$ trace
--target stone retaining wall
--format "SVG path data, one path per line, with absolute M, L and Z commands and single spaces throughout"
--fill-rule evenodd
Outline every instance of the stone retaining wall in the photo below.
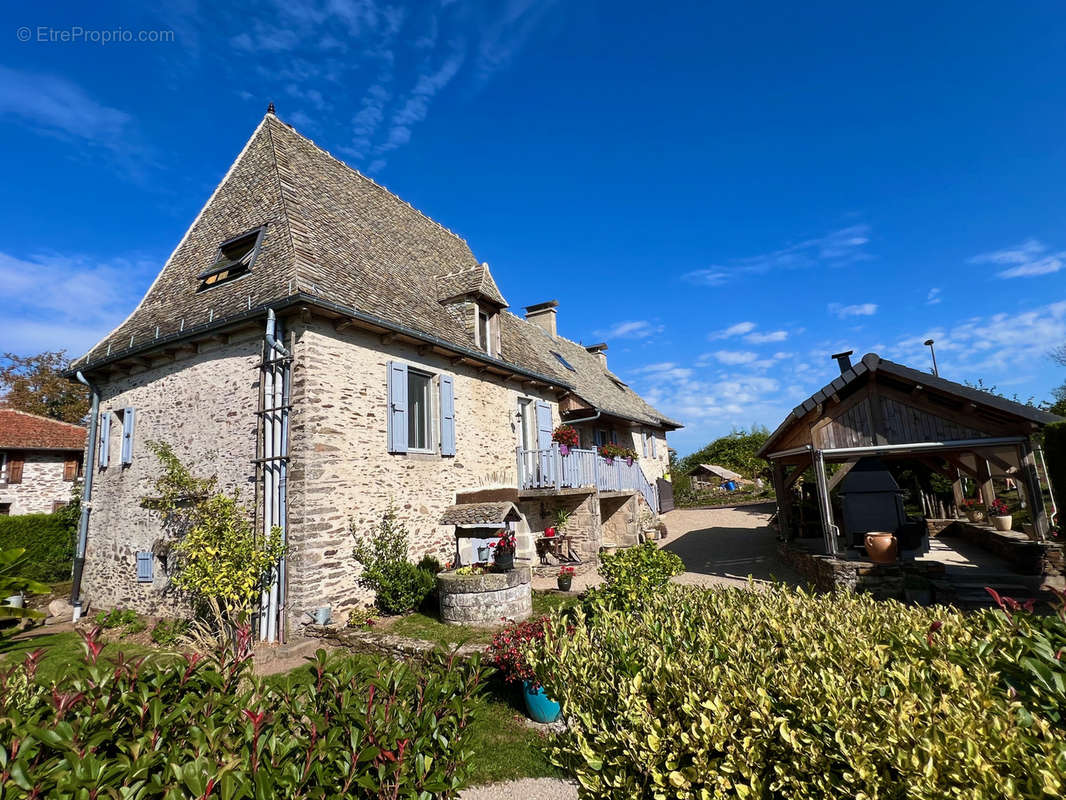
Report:
M 477 654 L 484 654 L 485 645 L 466 644 L 448 648 L 434 642 L 367 630 L 352 628 L 340 628 L 329 626 L 308 625 L 302 630 L 306 636 L 323 640 L 356 652 L 385 656 L 394 660 L 401 660 L 422 657 L 434 649 L 445 649 L 461 660 L 468 660 Z
M 879 564 L 866 560 L 853 560 L 812 553 L 802 546 L 794 543 L 781 543 L 778 552 L 782 559 L 804 576 L 817 591 L 828 592 L 843 590 L 872 593 L 877 599 L 905 599 L 908 578 L 919 581 L 932 581 L 943 577 L 945 573 L 944 565 L 938 562 L 909 562 L 889 565 Z
M 527 619 L 532 613 L 531 572 L 530 567 L 518 567 L 505 573 L 490 573 L 482 575 L 458 575 L 454 572 L 440 573 L 437 577 L 437 586 L 440 599 L 440 613 L 442 621 L 449 624 L 484 625 L 499 625 L 502 619 L 519 621 Z
M 1000 531 L 989 525 L 979 524 L 961 520 L 929 520 L 927 524 L 931 536 L 948 538 L 957 537 L 973 543 L 985 550 L 1010 562 L 1019 573 L 1026 575 L 1041 575 L 1060 579 L 1066 572 L 1066 562 L 1063 545 L 1058 543 L 1033 541 L 1024 534 L 1016 531 Z

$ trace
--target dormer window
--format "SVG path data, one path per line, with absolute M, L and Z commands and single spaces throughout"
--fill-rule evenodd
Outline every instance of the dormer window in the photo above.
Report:
M 200 273 L 198 277 L 201 282 L 198 291 L 202 291 L 219 284 L 233 280 L 249 272 L 259 251 L 263 228 L 259 228 L 226 241 L 220 245 L 213 265 Z
M 496 343 L 496 312 L 478 305 L 476 330 L 477 338 L 477 346 L 491 356 L 498 355 Z

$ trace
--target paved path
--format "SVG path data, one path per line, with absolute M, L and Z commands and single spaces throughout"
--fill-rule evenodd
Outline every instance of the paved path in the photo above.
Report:
M 460 792 L 460 800 L 575 800 L 579 797 L 576 786 L 573 782 L 553 778 L 525 779 L 471 788 Z

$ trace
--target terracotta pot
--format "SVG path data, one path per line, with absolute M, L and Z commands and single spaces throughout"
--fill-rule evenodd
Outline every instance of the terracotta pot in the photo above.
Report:
M 873 563 L 884 564 L 890 564 L 895 563 L 897 556 L 897 543 L 896 538 L 892 533 L 884 532 L 866 533 L 865 544 L 868 556 Z
M 1001 531 L 1010 531 L 1012 528 L 1012 515 L 1002 515 L 998 516 L 992 516 L 992 521 L 996 530 Z

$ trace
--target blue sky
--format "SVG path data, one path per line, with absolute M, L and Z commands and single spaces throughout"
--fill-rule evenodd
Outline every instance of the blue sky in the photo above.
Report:
M 158 12 L 140 4 L 58 2 L 0 9 L 0 297 L 0 349 L 27 353 L 58 347 L 81 353 L 130 311 L 273 100 L 281 118 L 465 238 L 493 272 L 513 308 L 557 297 L 562 334 L 587 343 L 608 339 L 610 367 L 686 427 L 670 441 L 684 454 L 735 425 L 776 424 L 790 407 L 833 377 L 832 352 L 851 348 L 927 367 L 924 338 L 935 337 L 941 374 L 1043 399 L 1066 375 L 1046 354 L 1066 338 L 1066 11 L 1059 2 L 895 3 L 660 3 L 455 0 L 392 5 L 380 0 L 296 0 L 222 5 L 180 0 Z M 63 41 L 63 37 L 137 37 L 172 41 Z

